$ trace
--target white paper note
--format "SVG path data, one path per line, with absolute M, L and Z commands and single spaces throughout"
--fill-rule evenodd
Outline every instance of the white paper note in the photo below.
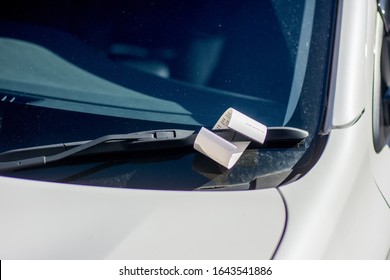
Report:
M 225 167 L 229 169 L 235 164 L 250 143 L 249 141 L 230 142 L 222 138 L 206 128 L 202 128 L 195 139 L 194 145 L 194 149 L 202 153 Z M 267 127 L 232 108 L 225 111 L 213 128 L 213 130 L 224 129 L 231 129 L 246 136 L 251 139 L 260 143 L 264 143 L 267 131 Z

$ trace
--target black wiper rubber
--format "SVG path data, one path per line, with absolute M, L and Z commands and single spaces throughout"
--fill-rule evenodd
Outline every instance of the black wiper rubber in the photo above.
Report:
M 33 147 L 8 151 L 0 154 L 0 172 L 11 172 L 17 170 L 43 166 L 47 164 L 59 161 L 71 157 L 76 156 L 97 155 L 115 153 L 141 152 L 145 151 L 162 150 L 192 147 L 197 134 L 190 130 L 165 129 L 124 134 L 117 134 L 104 136 L 90 141 L 75 142 Z M 265 143 L 262 145 L 252 141 L 249 148 L 285 148 L 297 146 L 300 143 L 309 135 L 306 131 L 300 129 L 287 127 L 269 127 L 266 138 Z M 215 130 L 214 133 L 229 141 L 246 141 L 251 140 L 244 136 L 231 130 Z

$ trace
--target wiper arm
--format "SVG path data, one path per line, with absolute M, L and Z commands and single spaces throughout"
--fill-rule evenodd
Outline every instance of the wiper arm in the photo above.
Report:
M 59 161 L 70 157 L 102 154 L 158 150 L 162 150 L 192 147 L 197 134 L 190 130 L 166 129 L 140 132 L 125 134 L 118 134 L 108 135 L 89 141 L 75 142 L 33 147 L 8 151 L 0 154 L 0 172 L 9 172 L 24 169 L 43 166 L 47 164 Z M 293 147 L 300 143 L 308 136 L 308 132 L 300 129 L 285 127 L 269 127 L 264 145 L 262 145 L 252 142 L 249 148 L 280 148 Z M 229 141 L 248 141 L 249 139 L 242 135 L 231 130 L 215 130 L 214 133 Z
M 41 166 L 75 156 L 99 154 L 128 151 L 133 151 L 146 149 L 150 149 L 154 146 L 162 149 L 174 146 L 176 142 L 184 141 L 183 145 L 189 144 L 190 139 L 195 131 L 179 130 L 157 130 L 153 131 L 149 131 L 124 134 L 116 134 L 103 136 L 94 140 L 88 141 L 58 144 L 14 150 L 0 154 L 0 160 L 6 158 L 12 161 L 0 162 L 0 171 L 11 171 Z M 24 158 L 16 160 L 12 160 L 23 154 Z M 44 154 L 40 156 L 32 156 L 38 154 Z

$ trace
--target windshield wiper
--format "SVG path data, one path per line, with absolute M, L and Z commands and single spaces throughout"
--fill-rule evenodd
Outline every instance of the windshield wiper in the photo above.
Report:
M 0 172 L 10 172 L 18 170 L 42 166 L 72 157 L 100 155 L 107 154 L 151 151 L 188 148 L 192 148 L 197 134 L 193 131 L 189 130 L 166 129 L 164 130 L 157 130 L 138 132 L 126 134 L 118 134 L 108 135 L 89 141 L 56 144 L 12 150 L 0 154 Z M 306 131 L 300 129 L 287 127 L 269 127 L 266 138 L 265 143 L 261 145 L 252 141 L 249 148 L 285 148 L 297 146 L 300 143 L 309 135 Z M 246 141 L 251 140 L 244 136 L 231 130 L 215 130 L 214 133 L 229 141 Z

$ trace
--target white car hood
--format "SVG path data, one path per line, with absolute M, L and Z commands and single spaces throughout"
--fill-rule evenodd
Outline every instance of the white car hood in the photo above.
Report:
M 272 257 L 280 241 L 286 222 L 286 213 L 285 206 L 279 192 L 275 189 L 223 192 L 189 192 L 136 190 L 82 186 L 34 181 L 0 177 L 0 218 L 1 222 L 0 241 L 0 259 L 268 259 Z

